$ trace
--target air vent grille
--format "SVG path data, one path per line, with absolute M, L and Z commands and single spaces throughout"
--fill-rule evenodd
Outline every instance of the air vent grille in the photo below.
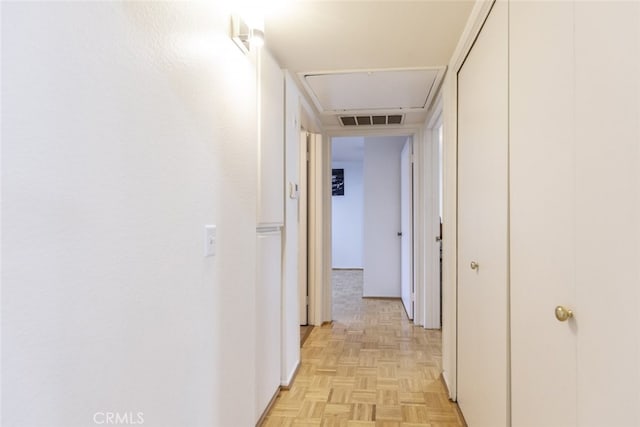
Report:
M 339 116 L 340 121 L 343 126 L 366 126 L 375 125 L 373 126 L 382 125 L 397 125 L 402 124 L 404 115 L 360 115 L 358 116 Z

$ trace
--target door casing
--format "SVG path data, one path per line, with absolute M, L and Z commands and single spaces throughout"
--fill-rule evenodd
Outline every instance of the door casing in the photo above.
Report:
M 430 118 L 425 127 L 428 132 L 424 133 L 422 127 L 389 129 L 385 131 L 375 130 L 360 131 L 331 129 L 324 134 L 325 148 L 320 150 L 317 156 L 325 162 L 309 175 L 316 175 L 323 171 L 326 190 L 317 201 L 324 215 L 324 224 L 331 224 L 331 163 L 330 142 L 332 137 L 379 136 L 410 136 L 414 142 L 413 193 L 413 214 L 414 218 L 413 241 L 413 274 L 415 301 L 414 310 L 414 324 L 430 328 L 440 327 L 439 316 L 434 317 L 429 310 L 433 293 L 439 291 L 439 284 L 430 280 L 431 273 L 423 261 L 427 254 L 426 243 L 434 241 L 439 232 L 439 224 L 437 215 L 428 215 L 427 188 L 433 185 L 432 178 L 428 173 L 430 166 L 431 133 L 436 127 L 434 118 L 442 115 L 443 105 L 441 101 L 436 101 L 428 114 Z M 324 288 L 310 293 L 310 309 L 317 313 L 323 313 L 322 322 L 329 322 L 331 318 L 331 227 L 327 226 L 322 230 L 323 240 L 314 243 L 325 247 L 314 249 L 323 253 L 324 277 L 315 275 L 317 286 Z M 434 286 L 438 286 L 438 290 L 431 289 Z M 437 317 L 437 322 L 430 322 Z
M 413 141 L 410 136 L 406 141 L 401 154 L 401 166 L 400 170 L 401 178 L 400 198 L 401 234 L 401 298 L 408 318 L 414 320 L 414 299 L 413 242 L 413 151 Z

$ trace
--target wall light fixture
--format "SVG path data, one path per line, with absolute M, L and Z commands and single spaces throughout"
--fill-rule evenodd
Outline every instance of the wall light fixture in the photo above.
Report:
M 238 15 L 232 15 L 231 20 L 231 38 L 243 53 L 247 54 L 250 51 L 252 46 L 257 48 L 264 45 L 264 31 L 256 28 L 252 28 Z

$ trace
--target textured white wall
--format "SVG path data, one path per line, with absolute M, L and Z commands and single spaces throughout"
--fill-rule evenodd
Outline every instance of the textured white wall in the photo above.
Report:
M 144 412 L 144 426 L 237 426 L 254 424 L 254 391 L 256 171 L 255 66 L 233 44 L 227 34 L 229 15 L 217 2 L 98 2 L 20 3 L 2 4 L 2 340 L 2 401 L 4 426 L 88 426 L 96 411 Z M 216 258 L 203 258 L 203 225 L 217 224 L 218 241 Z
M 364 153 L 364 247 L 363 252 L 364 264 L 363 296 L 394 297 L 400 297 L 400 244 L 401 238 L 396 235 L 400 230 L 400 154 L 407 137 L 371 137 L 365 138 Z
M 332 196 L 332 260 L 333 268 L 363 268 L 363 198 L 364 194 L 363 185 L 363 160 L 346 162 L 334 161 L 332 165 L 334 169 L 344 169 L 345 191 L 344 196 Z

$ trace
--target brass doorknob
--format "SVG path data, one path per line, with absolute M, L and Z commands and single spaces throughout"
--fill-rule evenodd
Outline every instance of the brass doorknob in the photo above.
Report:
M 557 306 L 555 309 L 555 315 L 558 321 L 564 322 L 573 317 L 573 311 L 570 309 L 566 308 L 562 306 Z
M 475 261 L 471 261 L 470 266 L 471 269 L 473 270 L 477 270 L 479 268 L 479 264 Z

